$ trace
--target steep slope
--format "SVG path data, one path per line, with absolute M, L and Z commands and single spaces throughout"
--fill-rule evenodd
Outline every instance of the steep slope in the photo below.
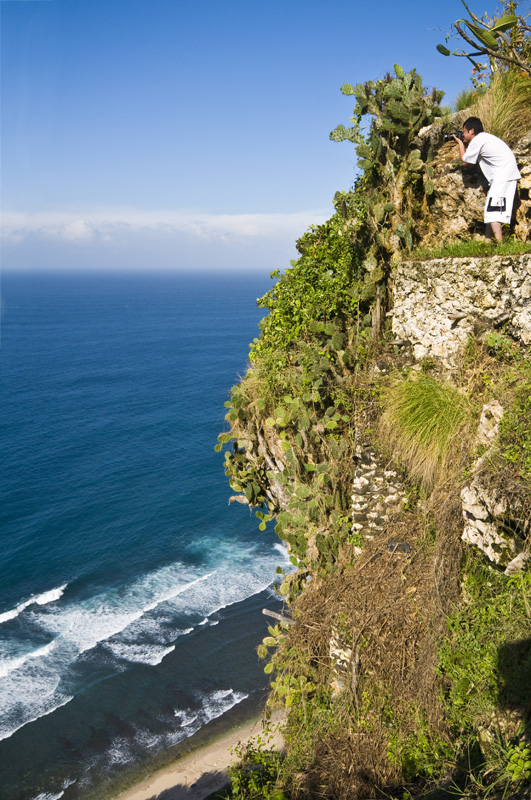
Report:
M 288 707 L 285 760 L 247 753 L 248 764 L 261 764 L 260 788 L 240 776 L 237 796 L 366 798 L 376 796 L 445 796 L 455 788 L 479 797 L 497 785 L 519 791 L 528 779 L 526 717 L 531 701 L 531 576 L 527 568 L 528 512 L 531 502 L 531 367 L 526 345 L 531 338 L 531 254 L 408 261 L 414 242 L 442 242 L 449 230 L 442 198 L 462 191 L 469 210 L 478 207 L 482 188 L 466 186 L 467 177 L 453 167 L 441 178 L 447 148 L 438 119 L 440 94 L 425 92 L 416 73 L 397 72 L 382 81 L 343 89 L 357 98 L 354 128 L 335 135 L 356 142 L 363 172 L 354 191 L 336 195 L 334 217 L 305 234 L 298 243 L 300 257 L 260 302 L 269 309 L 260 337 L 251 346 L 251 367 L 228 401 L 230 430 L 220 436 L 218 449 L 231 442 L 225 453 L 225 469 L 238 500 L 256 507 L 261 529 L 274 518 L 278 535 L 289 547 L 293 570 L 283 576 L 279 589 L 291 619 L 272 626 L 260 652 L 272 677 L 270 704 Z M 531 173 L 530 136 L 521 145 L 520 165 L 526 177 Z M 524 192 L 519 221 L 521 241 L 527 237 L 529 209 Z M 368 137 L 361 137 L 359 123 L 366 112 L 374 116 Z M 470 236 L 476 223 L 474 211 L 459 230 Z

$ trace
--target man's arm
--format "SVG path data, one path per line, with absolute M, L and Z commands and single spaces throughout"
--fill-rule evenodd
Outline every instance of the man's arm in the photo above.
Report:
M 465 147 L 464 142 L 460 139 L 454 135 L 454 139 L 458 145 L 459 149 L 459 152 L 462 164 L 465 164 L 470 163 L 465 160 L 464 156 L 465 152 Z

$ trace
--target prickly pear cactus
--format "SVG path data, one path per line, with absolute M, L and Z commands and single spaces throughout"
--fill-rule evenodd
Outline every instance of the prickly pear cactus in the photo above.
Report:
M 433 192 L 432 172 L 430 165 L 430 152 L 424 158 L 415 143 L 416 137 L 421 128 L 431 124 L 443 114 L 440 104 L 444 93 L 435 89 L 428 92 L 422 85 L 421 77 L 413 70 L 406 74 L 400 66 L 395 65 L 395 76 L 389 74 L 383 79 L 356 85 L 346 84 L 342 87 L 343 94 L 357 98 L 350 127 L 338 126 L 329 136 L 334 141 L 352 141 L 356 146 L 360 175 L 355 192 L 341 198 L 345 216 L 351 218 L 352 239 L 354 246 L 363 251 L 366 265 L 372 259 L 373 271 L 370 283 L 377 284 L 382 282 L 400 250 L 411 249 L 418 237 L 414 222 L 422 205 Z M 369 132 L 364 134 L 361 125 L 368 114 L 372 119 Z

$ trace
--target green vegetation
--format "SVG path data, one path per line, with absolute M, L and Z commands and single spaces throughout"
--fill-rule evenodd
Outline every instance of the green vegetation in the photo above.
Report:
M 331 324 L 335 320 L 351 320 L 357 316 L 362 287 L 358 283 L 361 270 L 349 239 L 348 231 L 341 213 L 337 212 L 329 221 L 319 226 L 314 226 L 297 242 L 297 248 L 301 256 L 282 276 L 278 270 L 270 276 L 279 279 L 274 287 L 258 301 L 258 307 L 269 309 L 269 313 L 261 323 L 262 336 L 251 344 L 250 363 L 256 364 L 271 356 L 279 360 L 281 367 L 289 363 L 289 348 L 311 337 L 317 323 Z
M 461 90 L 456 99 L 455 104 L 455 110 L 458 111 L 467 110 L 477 101 L 478 97 L 485 93 L 486 89 L 485 87 L 478 88 L 472 87 Z
M 528 372 L 526 378 L 517 386 L 515 400 L 504 416 L 500 429 L 499 446 L 504 459 L 508 463 L 513 465 L 518 475 L 525 480 L 531 481 L 531 379 Z
M 477 735 L 477 724 L 489 719 L 501 709 L 510 708 L 524 710 L 531 701 L 531 642 L 528 638 L 531 615 L 531 574 L 519 575 L 509 578 L 489 568 L 476 557 L 471 557 L 464 568 L 463 591 L 466 602 L 448 618 L 448 634 L 439 652 L 440 658 L 439 670 L 446 680 L 445 701 L 450 722 L 460 734 Z
M 486 130 L 504 140 L 510 146 L 514 146 L 521 137 L 531 129 L 531 76 L 525 76 L 509 71 L 494 76 L 487 89 L 476 97 L 470 111 L 471 115 L 477 116 L 481 119 Z
M 462 524 L 456 501 L 464 475 L 458 471 L 477 454 L 471 433 L 483 401 L 501 398 L 507 410 L 497 452 L 484 465 L 484 473 L 510 494 L 531 500 L 530 484 L 525 471 L 531 443 L 530 389 L 531 361 L 506 334 L 486 330 L 470 340 L 464 352 L 459 389 L 432 371 L 379 378 L 383 387 L 370 406 L 371 438 L 378 429 L 382 444 L 397 460 L 413 442 L 414 452 L 406 468 L 411 480 L 424 484 L 422 505 L 417 507 L 413 486 L 408 505 L 393 519 L 392 536 L 409 543 L 415 556 L 400 560 L 387 555 L 381 540 L 361 541 L 362 556 L 355 556 L 345 536 L 339 543 L 339 559 L 325 572 L 311 565 L 312 581 L 297 584 L 305 590 L 294 603 L 295 628 L 283 623 L 270 627 L 258 654 L 268 660 L 265 669 L 272 677 L 270 706 L 283 705 L 289 712 L 286 734 L 287 754 L 275 764 L 276 780 L 262 796 L 321 797 L 325 785 L 327 797 L 365 797 L 376 791 L 393 798 L 431 797 L 437 788 L 455 796 L 473 798 L 515 796 L 529 787 L 526 714 L 531 705 L 531 574 L 508 577 L 486 566 L 483 556 L 469 552 L 462 565 L 459 541 Z M 339 695 L 333 691 L 328 642 L 337 637 L 361 665 L 349 687 Z M 376 355 L 367 354 L 355 380 L 360 380 Z M 299 574 L 287 580 L 291 591 Z M 350 386 L 354 397 L 357 385 L 354 379 Z M 415 461 L 421 465 L 415 476 Z
M 476 71 L 489 69 L 491 76 L 498 70 L 512 68 L 531 76 L 531 27 L 529 23 L 529 16 L 525 17 L 516 14 L 519 3 L 514 0 L 502 0 L 503 15 L 490 18 L 486 13 L 480 18 L 470 10 L 466 3 L 462 0 L 464 6 L 471 19 L 459 19 L 452 25 L 455 31 L 468 47 L 468 52 L 458 49 L 451 51 L 443 44 L 437 45 L 437 50 L 444 56 L 466 57 L 473 64 Z M 487 57 L 488 61 L 480 64 L 474 60 L 478 57 Z M 446 35 L 447 43 L 451 34 Z
M 289 547 L 292 572 L 281 573 L 280 591 L 295 622 L 272 625 L 258 650 L 272 683 L 267 710 L 279 706 L 287 710 L 286 753 L 280 757 L 263 743 L 238 751 L 241 764 L 232 770 L 232 800 L 323 798 L 437 798 L 449 795 L 471 798 L 517 796 L 530 784 L 531 764 L 527 718 L 531 710 L 531 577 L 529 571 L 511 578 L 488 566 L 482 554 L 461 551 L 462 516 L 459 490 L 474 476 L 509 500 L 518 513 L 502 522 L 527 550 L 531 499 L 531 359 L 506 331 L 479 323 L 464 349 L 459 369 L 445 378 L 435 359 L 416 365 L 394 347 L 387 314 L 394 268 L 402 259 L 531 253 L 531 246 L 511 240 L 495 246 L 474 240 L 427 251 L 421 245 L 433 198 L 436 137 L 418 140 L 420 128 L 443 119 L 442 92 L 425 90 L 418 75 L 395 66 L 394 74 L 372 83 L 343 86 L 343 93 L 356 99 L 351 128 L 337 127 L 330 138 L 355 143 L 361 172 L 352 191 L 336 193 L 334 215 L 324 225 L 314 226 L 297 242 L 299 256 L 258 303 L 269 312 L 251 346 L 249 370 L 226 402 L 229 430 L 220 435 L 216 449 L 225 451 L 225 470 L 237 498 L 255 509 L 261 531 L 274 519 L 276 533 Z M 393 500 L 384 530 L 372 536 L 352 529 L 351 502 L 353 475 L 368 444 L 381 452 L 407 493 L 406 502 Z M 504 115 L 516 113 L 519 129 L 526 124 L 527 83 L 509 71 L 478 92 L 475 104 L 491 102 L 501 129 Z M 475 435 L 483 403 L 499 399 L 506 409 L 495 448 L 477 447 Z M 511 24 L 512 46 L 525 50 L 514 38 L 523 28 Z
M 235 748 L 234 754 L 237 759 L 237 764 L 229 769 L 229 776 L 231 780 L 231 789 L 223 795 L 229 800 L 257 800 L 261 797 L 265 800 L 286 800 L 284 794 L 278 787 L 278 783 L 281 772 L 282 760 L 280 754 L 273 749 L 268 749 L 269 738 L 267 734 L 254 741 L 253 745 L 240 746 Z
M 488 243 L 483 239 L 449 242 L 436 247 L 429 248 L 420 246 L 414 249 L 409 257 L 413 260 L 428 260 L 438 258 L 488 257 L 495 255 L 514 255 L 531 253 L 531 243 L 522 242 L 513 238 L 509 238 L 500 243 Z
M 434 151 L 421 152 L 415 142 L 416 135 L 421 128 L 434 122 L 445 114 L 440 104 L 444 93 L 435 89 L 428 93 L 422 85 L 421 77 L 413 70 L 406 75 L 400 65 L 395 65 L 395 76 L 388 75 L 382 80 L 355 85 L 346 84 L 341 88 L 344 95 L 356 97 L 356 103 L 351 119 L 353 126 L 347 129 L 341 124 L 329 135 L 333 141 L 353 141 L 359 158 L 358 167 L 363 171 L 354 192 L 342 197 L 342 206 L 347 217 L 354 217 L 353 230 L 353 243 L 368 273 L 369 282 L 378 285 L 386 278 L 389 266 L 402 249 L 410 250 L 418 237 L 415 223 L 425 198 L 433 193 L 432 170 L 430 164 Z M 367 113 L 372 117 L 369 133 L 364 137 L 360 128 Z
M 448 619 L 448 634 L 440 649 L 439 671 L 444 680 L 445 692 L 444 702 L 449 721 L 453 727 L 457 748 L 457 780 L 461 771 L 471 783 L 467 790 L 475 796 L 484 797 L 497 790 L 515 793 L 528 787 L 531 774 L 526 743 L 530 734 L 525 722 L 531 703 L 531 640 L 528 633 L 531 620 L 531 574 L 508 578 L 486 567 L 477 557 L 471 556 L 465 567 L 463 589 L 465 601 Z
M 412 379 L 400 380 L 387 393 L 384 400 L 384 410 L 380 423 L 380 437 L 393 454 L 395 460 L 405 468 L 414 482 L 419 482 L 424 488 L 432 488 L 437 477 L 452 475 L 469 456 L 473 430 L 477 424 L 477 412 L 469 399 L 448 382 L 436 379 L 428 375 L 418 374 Z
M 300 257 L 279 279 L 275 287 L 258 302 L 270 312 L 261 325 L 262 335 L 251 344 L 251 369 L 243 381 L 232 390 L 227 417 L 232 429 L 219 437 L 218 449 L 233 439 L 233 451 L 225 451 L 225 468 L 233 490 L 243 492 L 249 505 L 260 506 L 257 514 L 263 525 L 274 516 L 278 535 L 289 544 L 303 578 L 289 577 L 283 587 L 289 600 L 300 590 L 308 567 L 326 572 L 333 568 L 349 536 L 350 469 L 358 437 L 376 401 L 377 390 L 368 375 L 359 373 L 369 354 L 376 349 L 387 306 L 387 280 L 394 260 L 403 249 L 410 250 L 416 237 L 414 216 L 432 190 L 428 151 L 425 161 L 413 142 L 418 130 L 441 116 L 441 91 L 426 92 L 415 70 L 407 74 L 397 65 L 393 76 L 363 85 L 342 87 L 345 94 L 357 97 L 353 129 L 338 127 L 331 137 L 356 142 L 362 173 L 353 192 L 337 193 L 335 200 L 336 213 L 326 224 L 314 227 L 297 242 Z M 364 137 L 359 127 L 368 114 L 371 121 L 368 134 Z

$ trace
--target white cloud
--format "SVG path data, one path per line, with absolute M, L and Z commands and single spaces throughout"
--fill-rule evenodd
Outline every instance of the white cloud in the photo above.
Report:
M 7 270 L 154 270 L 270 271 L 287 267 L 291 259 L 297 256 L 295 242 L 311 224 L 318 224 L 329 216 L 330 211 L 305 211 L 288 214 L 207 214 L 170 210 L 146 211 L 131 209 L 109 209 L 84 213 L 62 212 L 40 212 L 36 213 L 4 212 L 2 230 L 2 267 Z
M 325 220 L 330 213 L 322 210 L 297 212 L 285 214 L 278 213 L 262 214 L 211 214 L 184 212 L 171 210 L 144 211 L 132 209 L 112 209 L 103 211 L 78 214 L 69 212 L 41 212 L 35 213 L 3 212 L 2 235 L 4 240 L 19 241 L 32 236 L 41 236 L 73 242 L 85 243 L 99 240 L 120 245 L 133 233 L 156 233 L 163 237 L 173 236 L 177 234 L 200 240 L 230 241 L 237 239 L 275 238 L 282 237 L 298 238 L 310 224 L 317 224 Z

